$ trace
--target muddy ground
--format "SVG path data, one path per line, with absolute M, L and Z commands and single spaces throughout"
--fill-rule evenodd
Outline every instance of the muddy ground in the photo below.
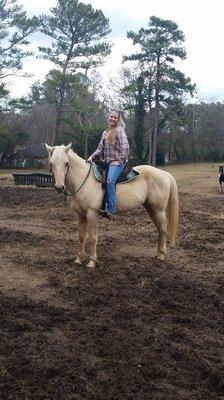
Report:
M 66 198 L 50 189 L 14 186 L 10 180 L 7 185 L 3 179 L 0 183 L 0 298 L 1 315 L 0 326 L 0 400 L 29 400 L 71 400 L 140 400 L 144 399 L 155 400 L 209 400 L 224 399 L 224 195 L 219 194 L 216 184 L 206 192 L 180 190 L 180 214 L 179 239 L 176 248 L 168 251 L 166 262 L 155 261 L 156 231 L 142 208 L 110 221 L 101 220 L 98 249 L 99 261 L 96 270 L 89 270 L 84 266 L 80 267 L 73 265 L 77 246 L 77 230 L 76 221 L 71 215 Z

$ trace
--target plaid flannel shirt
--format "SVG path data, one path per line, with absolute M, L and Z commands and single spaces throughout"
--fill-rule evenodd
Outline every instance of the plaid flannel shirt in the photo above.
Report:
M 103 132 L 100 142 L 96 150 L 92 155 L 93 157 L 97 155 L 101 157 L 101 159 L 108 163 L 112 162 L 117 160 L 122 162 L 128 160 L 129 150 L 129 145 L 127 137 L 124 128 L 120 126 L 116 128 L 117 134 L 116 140 L 114 144 L 112 144 L 105 140 L 105 137 L 108 131 L 107 130 Z

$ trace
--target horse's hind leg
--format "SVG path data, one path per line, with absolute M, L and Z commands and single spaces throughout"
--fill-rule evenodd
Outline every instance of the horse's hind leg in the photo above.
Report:
M 97 213 L 93 211 L 89 211 L 87 215 L 87 230 L 89 237 L 89 246 L 90 260 L 88 264 L 87 263 L 87 267 L 92 268 L 94 268 L 96 264 L 97 258 L 97 246 L 98 226 L 98 215 Z
M 87 221 L 86 217 L 82 215 L 77 213 L 78 227 L 79 242 L 78 249 L 78 253 L 76 258 L 75 261 L 76 264 L 80 264 L 83 262 L 85 255 L 85 239 L 86 233 Z
M 145 207 L 150 217 L 156 226 L 158 231 L 158 248 L 156 257 L 161 260 L 165 259 L 166 248 L 167 234 L 167 221 L 166 214 L 165 210 L 158 209 L 150 207 L 148 204 L 144 204 Z

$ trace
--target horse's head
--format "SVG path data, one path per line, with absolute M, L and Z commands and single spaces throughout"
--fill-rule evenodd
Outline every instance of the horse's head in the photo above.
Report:
M 224 174 L 224 165 L 219 165 L 219 173 L 220 175 Z
M 55 189 L 60 193 L 64 192 L 63 193 L 67 194 L 68 192 L 65 184 L 65 180 L 67 173 L 69 169 L 69 165 L 68 152 L 71 148 L 72 144 L 70 143 L 69 145 L 65 146 L 64 145 L 52 147 L 46 144 L 45 145 L 47 150 L 49 154 L 50 170 L 54 178 L 55 184 Z

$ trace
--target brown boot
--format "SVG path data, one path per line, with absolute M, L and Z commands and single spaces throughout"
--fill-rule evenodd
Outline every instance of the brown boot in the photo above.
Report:
M 100 216 L 104 217 L 102 218 L 107 218 L 107 212 L 105 210 L 101 209 L 98 210 Z
M 99 215 L 100 215 L 104 218 L 110 219 L 111 220 L 115 219 L 115 215 L 107 212 L 107 211 L 100 209 L 99 210 Z

